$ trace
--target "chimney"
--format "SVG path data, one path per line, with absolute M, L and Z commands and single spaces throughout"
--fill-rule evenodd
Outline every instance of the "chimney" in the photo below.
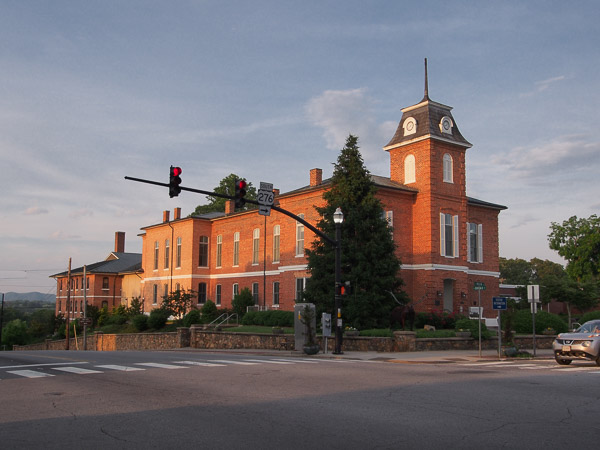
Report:
M 181 219 L 181 209 L 182 208 L 178 207 L 174 209 L 174 220 L 178 220 Z
M 235 201 L 233 200 L 227 200 L 225 203 L 225 212 L 227 215 L 232 214 L 235 210 Z
M 163 210 L 163 223 L 165 223 L 169 222 L 170 218 L 170 212 L 169 210 L 165 210 L 164 212 Z
M 113 250 L 117 253 L 124 253 L 125 251 L 125 232 L 122 232 L 118 231 L 116 232 L 115 233 L 115 250 Z
M 316 168 L 310 170 L 310 186 L 318 186 L 322 184 L 322 169 Z

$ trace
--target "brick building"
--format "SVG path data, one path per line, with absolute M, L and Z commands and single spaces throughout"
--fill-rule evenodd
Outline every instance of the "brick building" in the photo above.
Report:
M 125 253 L 125 232 L 115 232 L 115 248 L 105 260 L 90 264 L 85 266 L 85 283 L 84 279 L 84 266 L 71 269 L 70 287 L 68 280 L 68 272 L 63 272 L 50 276 L 56 279 L 57 283 L 55 314 L 62 314 L 66 316 L 67 309 L 67 297 L 69 297 L 70 305 L 70 317 L 75 318 L 83 317 L 84 297 L 88 305 L 100 308 L 106 306 L 110 310 L 135 297 L 140 297 L 141 263 L 142 255 L 138 253 Z
M 397 253 L 402 263 L 400 274 L 417 311 L 444 310 L 467 314 L 469 306 L 476 306 L 480 293 L 485 316 L 492 316 L 491 298 L 499 293 L 498 213 L 506 207 L 466 196 L 465 152 L 472 146 L 461 134 L 452 116 L 451 107 L 429 100 L 426 78 L 424 98 L 418 103 L 404 109 L 396 132 L 384 149 L 390 156 L 390 177 L 372 176 L 397 246 Z M 230 201 L 225 212 L 182 218 L 180 207 L 175 209 L 171 219 L 169 211 L 164 211 L 162 222 L 142 228 L 142 241 L 140 293 L 146 312 L 159 306 L 163 296 L 178 289 L 190 289 L 197 292 L 199 306 L 210 299 L 220 307 L 229 307 L 234 295 L 246 287 L 252 291 L 257 305 L 292 310 L 296 299 L 300 298 L 307 279 L 305 248 L 309 248 L 316 235 L 294 219 L 274 211 L 266 218 L 255 210 L 235 212 Z M 321 169 L 312 169 L 308 186 L 282 194 L 276 191 L 278 205 L 315 225 L 318 219 L 314 206 L 324 204 L 323 193 L 330 187 L 330 180 L 323 180 Z M 473 290 L 474 282 L 483 282 L 487 288 L 478 293 Z

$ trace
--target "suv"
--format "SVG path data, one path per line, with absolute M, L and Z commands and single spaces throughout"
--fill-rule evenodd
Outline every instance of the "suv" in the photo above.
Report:
M 557 363 L 563 365 L 568 365 L 574 360 L 591 360 L 600 366 L 600 320 L 593 320 L 585 323 L 571 333 L 562 333 L 557 336 L 553 343 L 553 349 L 555 358 Z

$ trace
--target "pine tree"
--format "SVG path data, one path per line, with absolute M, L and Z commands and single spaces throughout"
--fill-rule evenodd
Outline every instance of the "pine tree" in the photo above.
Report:
M 364 163 L 359 150 L 357 137 L 350 135 L 335 164 L 331 184 L 331 189 L 324 194 L 325 206 L 315 208 L 322 218 L 316 226 L 329 236 L 335 236 L 335 225 L 333 221 L 333 213 L 339 206 L 344 214 L 344 221 L 342 225 L 342 282 L 349 281 L 352 287 L 351 295 L 344 296 L 342 311 L 345 324 L 361 329 L 388 326 L 391 309 L 396 306 L 388 291 L 398 290 L 403 283 L 397 275 L 401 263 L 395 254 L 395 247 L 388 224 L 383 215 L 382 204 L 376 196 L 376 188 Z M 307 249 L 308 269 L 311 275 L 306 287 L 305 299 L 316 304 L 319 316 L 322 312 L 332 312 L 334 308 L 335 273 L 335 248 L 329 243 L 317 238 L 313 243 L 311 249 Z

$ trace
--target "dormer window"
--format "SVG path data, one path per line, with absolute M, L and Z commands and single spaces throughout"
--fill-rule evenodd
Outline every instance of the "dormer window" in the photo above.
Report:
M 440 129 L 440 131 L 444 134 L 452 135 L 453 122 L 452 121 L 448 116 L 444 116 L 441 120 L 439 125 Z
M 415 134 L 417 129 L 417 123 L 415 119 L 412 117 L 410 117 L 405 120 L 403 124 L 404 136 Z
M 447 152 L 443 157 L 443 181 L 449 183 L 453 183 L 453 160 L 451 156 Z

